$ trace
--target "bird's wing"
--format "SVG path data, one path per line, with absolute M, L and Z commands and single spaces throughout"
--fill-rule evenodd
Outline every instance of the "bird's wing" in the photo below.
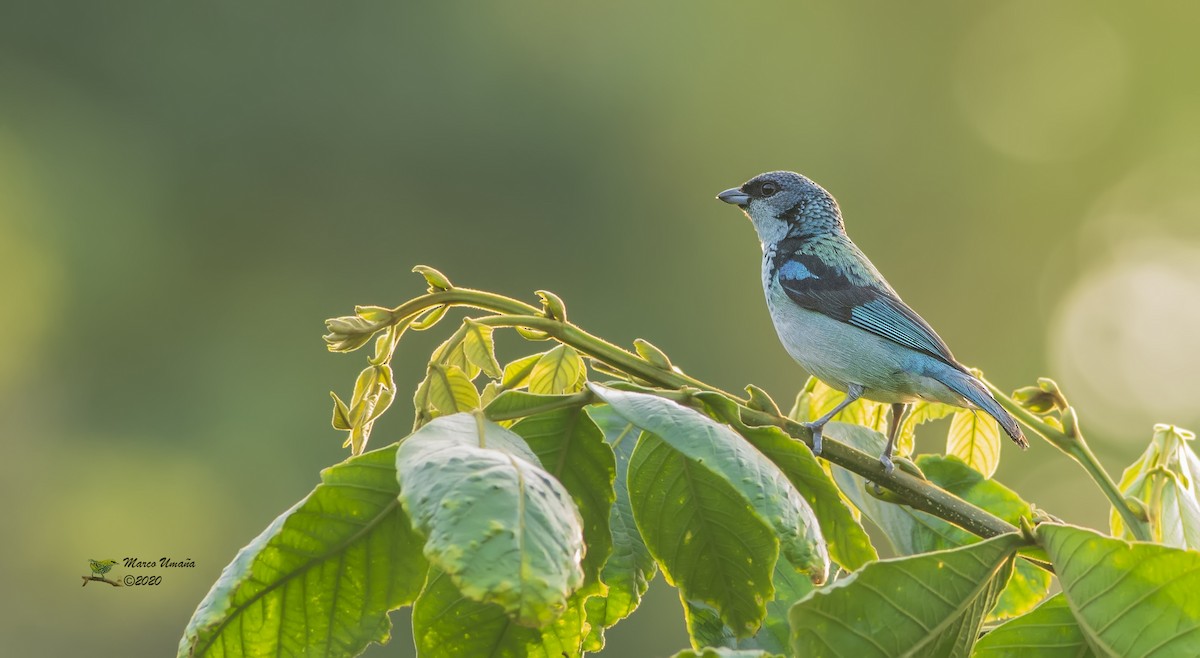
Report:
M 898 344 L 930 355 L 956 368 L 961 368 L 945 343 L 922 317 L 909 307 L 881 279 L 878 285 L 858 285 L 843 271 L 829 265 L 816 255 L 796 253 L 776 262 L 777 277 L 782 288 L 792 301 L 803 308 L 817 312 L 888 339 Z

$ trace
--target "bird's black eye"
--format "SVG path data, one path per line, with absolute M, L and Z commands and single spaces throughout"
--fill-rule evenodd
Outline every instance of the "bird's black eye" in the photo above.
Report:
M 779 186 L 775 183 L 771 181 L 767 181 L 762 184 L 760 188 L 760 192 L 763 197 L 770 197 L 779 191 Z

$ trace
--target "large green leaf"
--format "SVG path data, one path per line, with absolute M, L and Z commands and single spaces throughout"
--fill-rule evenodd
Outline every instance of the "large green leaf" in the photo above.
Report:
M 578 400 L 577 394 L 565 394 L 557 395 L 535 394 L 520 390 L 508 390 L 499 394 L 485 406 L 485 414 L 490 418 L 516 418 L 534 414 L 544 411 L 549 407 L 565 405 L 572 399 Z M 579 403 L 580 407 L 584 401 L 580 399 Z
M 560 482 L 543 469 L 537 457 L 518 435 L 476 414 L 456 414 L 435 419 L 402 442 L 396 458 L 402 484 L 399 499 L 417 527 L 428 536 L 423 550 L 430 562 L 449 575 L 463 595 L 480 602 L 498 604 L 519 623 L 535 626 L 546 625 L 565 611 L 568 597 L 583 583 L 583 572 L 580 563 L 584 549 L 581 519 L 569 493 Z
M 772 570 L 779 555 L 779 542 L 771 529 L 727 480 L 702 464 L 688 458 L 650 432 L 643 432 L 630 460 L 628 482 L 631 504 L 638 529 L 651 553 L 661 565 L 668 581 L 678 588 L 686 599 L 707 604 L 716 609 L 724 624 L 740 636 L 749 636 L 756 631 L 765 615 L 765 604 L 773 595 Z
M 1069 603 L 1061 593 L 1048 599 L 1031 612 L 1007 622 L 982 637 L 971 654 L 973 658 L 1085 658 L 1093 655 L 1071 611 Z
M 830 586 L 817 590 L 790 610 L 793 655 L 804 656 L 844 656 L 858 658 L 909 656 L 930 657 L 967 655 L 974 642 L 987 611 L 993 607 L 1012 570 L 1015 553 L 1025 541 L 1017 534 L 1000 536 L 964 547 L 873 563 Z
M 196 610 L 180 643 L 178 655 L 218 657 L 296 655 L 355 656 L 371 641 L 386 642 L 391 628 L 387 612 L 412 602 L 425 581 L 427 564 L 421 553 L 422 542 L 396 498 L 399 491 L 395 467 L 395 445 L 352 458 L 321 473 L 322 483 L 302 501 L 282 515 L 237 555 Z
M 705 647 L 701 649 L 687 649 L 673 654 L 671 658 L 782 658 L 782 654 L 776 654 L 765 651 L 752 649 L 732 649 L 720 647 Z
M 660 397 L 644 393 L 618 390 L 592 384 L 592 391 L 611 405 L 619 414 L 648 432 L 652 432 L 699 466 L 719 475 L 741 495 L 751 510 L 775 529 L 783 553 L 792 564 L 808 572 L 815 580 L 823 582 L 828 575 L 829 557 L 816 516 L 807 502 L 778 467 L 733 430 L 696 411 Z
M 1200 553 L 1152 544 L 1126 542 L 1106 537 L 1087 529 L 1042 523 L 1036 530 L 1038 540 L 1052 560 L 1055 570 L 1080 629 L 1091 648 L 1101 656 L 1196 656 L 1200 643 Z
M 766 605 L 767 614 L 760 629 L 752 636 L 739 639 L 721 620 L 716 610 L 704 604 L 682 599 L 687 627 L 694 646 L 724 647 L 731 649 L 762 650 L 786 655 L 790 650 L 790 630 L 788 615 L 791 606 L 813 591 L 815 585 L 782 558 L 777 563 L 773 574 L 774 596 Z
M 603 647 L 602 630 L 612 626 L 633 612 L 638 606 L 656 570 L 656 564 L 637 529 L 630 500 L 628 485 L 629 461 L 641 433 L 638 428 L 621 417 L 608 404 L 588 407 L 587 412 L 604 434 L 604 439 L 614 452 L 616 471 L 614 481 L 615 499 L 610 509 L 609 521 L 612 543 L 612 552 L 601 571 L 601 579 L 608 589 L 606 596 L 589 598 L 586 603 L 587 618 L 592 627 L 592 634 L 586 647 L 590 651 L 598 651 Z
M 834 477 L 840 488 L 863 513 L 882 530 L 898 554 L 909 555 L 966 545 L 979 541 L 978 537 L 928 513 L 876 498 L 868 490 L 869 485 L 859 475 L 834 466 Z M 1033 513 L 1031 506 L 1002 484 L 984 477 L 955 457 L 923 455 L 916 462 L 930 481 L 951 493 L 996 515 L 1015 525 L 1019 525 L 1021 517 L 1031 517 Z M 1024 560 L 1019 560 L 1014 574 L 989 619 L 1000 619 L 1019 615 L 1033 608 L 1044 598 L 1049 589 L 1051 578 L 1048 573 Z M 884 436 L 857 426 L 831 423 L 827 428 L 828 435 L 871 454 L 883 447 Z
M 814 456 L 808 446 L 773 426 L 748 426 L 742 421 L 739 407 L 726 396 L 713 392 L 699 392 L 694 397 L 704 403 L 706 409 L 713 417 L 730 425 L 750 443 L 779 467 L 815 511 L 822 535 L 826 539 L 830 555 L 842 567 L 853 570 L 877 558 L 877 554 L 858 519 L 857 510 L 850 506 L 828 472 Z M 810 392 L 806 389 L 798 396 L 800 405 L 807 404 L 805 396 Z
M 1001 443 L 999 425 L 990 415 L 973 410 L 961 410 L 954 414 L 947 438 L 946 454 L 956 456 L 969 466 L 989 478 L 993 475 L 999 463 Z
M 587 593 L 603 593 L 600 584 L 600 570 L 612 551 L 612 536 L 609 525 L 611 508 L 614 500 L 615 459 L 612 449 L 604 442 L 604 436 L 582 407 L 571 407 L 527 417 L 511 427 L 512 431 L 523 437 L 539 458 L 544 468 L 558 479 L 568 490 L 582 517 L 586 551 L 582 563 L 586 584 L 590 586 Z
M 835 561 L 847 570 L 855 570 L 878 557 L 869 537 L 839 494 L 838 488 L 813 455 L 807 445 L 791 437 L 775 426 L 749 427 L 743 425 L 737 430 L 746 440 L 779 467 L 814 510 L 823 536 L 828 544 L 828 550 Z
M 412 619 L 414 636 L 418 655 L 424 658 L 498 658 L 502 657 L 541 658 L 579 657 L 583 625 L 582 611 L 577 597 L 572 597 L 563 614 L 542 628 L 532 628 L 518 624 L 499 605 L 479 602 L 461 594 L 447 574 L 432 571 L 427 586 L 414 603 Z

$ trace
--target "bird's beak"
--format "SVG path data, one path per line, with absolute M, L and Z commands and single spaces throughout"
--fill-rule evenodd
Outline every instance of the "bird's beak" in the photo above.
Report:
M 739 188 L 732 188 L 719 193 L 716 198 L 724 202 L 742 207 L 745 207 L 751 198 Z

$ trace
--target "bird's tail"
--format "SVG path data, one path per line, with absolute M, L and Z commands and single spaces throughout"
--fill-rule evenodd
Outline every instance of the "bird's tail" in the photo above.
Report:
M 1028 442 L 1015 418 L 1002 408 L 983 383 L 970 374 L 951 368 L 946 368 L 939 379 L 956 393 L 960 395 L 993 417 L 1013 441 L 1023 449 L 1028 447 Z

